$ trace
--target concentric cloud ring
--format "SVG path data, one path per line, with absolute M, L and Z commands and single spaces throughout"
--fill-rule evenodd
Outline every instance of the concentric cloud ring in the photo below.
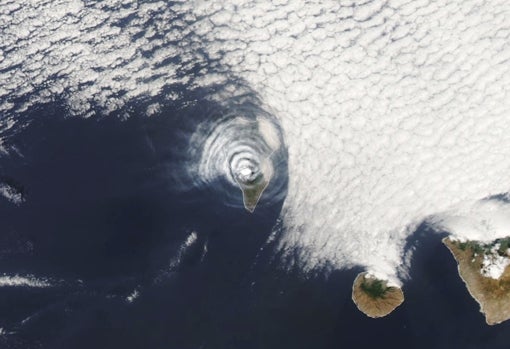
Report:
M 286 171 L 286 153 L 281 130 L 277 122 L 271 115 L 255 104 L 249 103 L 234 103 L 220 113 L 213 113 L 214 116 L 206 118 L 197 128 L 190 141 L 190 147 L 192 151 L 192 165 L 188 166 L 194 187 L 201 188 L 211 188 L 218 191 L 227 205 L 238 206 L 243 203 L 246 209 L 253 212 L 262 193 L 267 189 L 266 196 L 269 202 L 274 202 L 282 199 L 285 194 Z

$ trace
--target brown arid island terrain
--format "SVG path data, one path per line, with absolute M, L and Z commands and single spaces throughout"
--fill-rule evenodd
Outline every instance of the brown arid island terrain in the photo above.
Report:
M 399 287 L 393 286 L 389 286 L 386 281 L 378 279 L 366 273 L 360 273 L 356 278 L 353 285 L 352 298 L 359 310 L 368 316 L 374 318 L 384 317 L 390 313 L 404 301 L 404 296 L 402 291 Z
M 485 316 L 487 324 L 494 325 L 502 322 L 510 318 L 510 248 L 510 238 L 500 239 L 488 243 L 475 241 L 458 241 L 446 238 L 442 241 L 452 253 L 458 264 L 459 274 L 466 285 L 469 292 L 472 296 L 480 305 L 480 310 Z

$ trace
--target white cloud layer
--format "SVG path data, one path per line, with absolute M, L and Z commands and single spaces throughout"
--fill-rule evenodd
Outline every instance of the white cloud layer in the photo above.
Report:
M 492 254 L 485 254 L 483 260 L 482 265 L 481 272 L 483 276 L 488 277 L 495 279 L 499 279 L 504 272 L 506 268 L 510 263 L 510 259 L 506 256 L 502 256 L 498 255 L 496 251 L 499 247 L 499 245 L 495 245 L 495 247 L 491 250 Z
M 38 102 L 51 100 L 57 93 L 64 96 L 71 112 L 86 116 L 94 103 L 107 112 L 115 110 L 131 99 L 159 95 L 164 88 L 178 82 L 204 87 L 225 80 L 230 72 L 246 80 L 281 122 L 289 152 L 289 190 L 283 213 L 284 233 L 281 248 L 285 251 L 300 251 L 298 263 L 306 270 L 326 265 L 337 268 L 361 265 L 373 273 L 398 282 L 398 270 L 402 263 L 404 240 L 419 222 L 460 204 L 472 203 L 487 196 L 509 191 L 510 165 L 510 28 L 510 4 L 505 0 L 497 0 L 481 3 L 476 0 L 457 1 L 375 0 L 365 2 L 329 0 L 314 2 L 299 0 L 178 1 L 171 6 L 164 2 L 105 1 L 91 2 L 64 0 L 27 1 L 22 7 L 16 0 L 5 0 L 0 7 L 0 112 L 11 118 Z M 218 63 L 195 76 L 178 76 L 179 67 L 205 62 L 202 51 Z M 14 101 L 25 96 L 31 96 L 18 103 Z M 177 56 L 181 65 L 172 64 Z
M 10 185 L 9 184 L 0 182 L 0 196 L 2 196 L 9 201 L 15 204 L 21 204 L 23 201 L 23 197 L 22 193 L 18 190 L 17 190 Z
M 438 230 L 446 231 L 452 234 L 452 238 L 463 241 L 469 240 L 474 241 L 489 242 L 499 238 L 510 236 L 510 206 L 507 201 L 492 200 L 481 200 L 473 203 L 465 202 L 453 207 L 448 210 L 434 216 L 429 219 L 429 223 Z
M 290 252 L 297 248 L 302 252 L 298 261 L 306 270 L 327 264 L 337 268 L 362 265 L 375 274 L 398 281 L 398 268 L 402 265 L 404 240 L 422 220 L 460 203 L 470 203 L 490 195 L 509 191 L 510 165 L 510 100 L 508 93 L 510 78 L 510 5 L 506 0 L 481 4 L 477 1 L 450 2 L 394 1 L 373 0 L 364 3 L 349 1 L 324 1 L 319 4 L 306 1 L 238 1 L 236 6 L 223 6 L 221 1 L 200 1 L 196 11 L 204 18 L 196 25 L 208 29 L 204 35 L 209 51 L 256 88 L 281 120 L 289 149 L 289 191 L 284 210 L 285 233 L 281 247 Z
M 3 274 L 5 275 L 0 275 L 0 287 L 23 287 L 40 288 L 44 288 L 52 286 L 52 283 L 48 280 L 44 278 L 38 278 L 34 276 L 30 275 L 7 275 Z

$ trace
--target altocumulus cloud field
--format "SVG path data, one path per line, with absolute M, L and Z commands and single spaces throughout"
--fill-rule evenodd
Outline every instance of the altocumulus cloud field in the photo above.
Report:
M 333 270 L 360 266 L 399 285 L 407 276 L 408 260 L 404 241 L 424 220 L 459 236 L 490 240 L 508 233 L 507 203 L 481 199 L 508 192 L 510 167 L 510 99 L 507 92 L 510 85 L 510 4 L 506 1 L 336 1 L 192 1 L 160 2 L 104 1 L 34 1 L 23 3 L 6 0 L 0 6 L 0 104 L 3 153 L 14 153 L 7 140 L 32 122 L 24 117 L 26 111 L 60 100 L 71 117 L 82 118 L 109 115 L 127 120 L 142 109 L 148 118 L 170 105 L 178 109 L 198 97 L 233 110 L 227 120 L 215 119 L 221 127 L 228 125 L 239 106 L 245 113 L 231 125 L 243 128 L 243 117 L 254 117 L 267 134 L 256 139 L 256 145 L 235 143 L 238 133 L 227 130 L 233 141 L 220 139 L 220 145 L 234 144 L 261 163 L 276 149 L 275 172 L 288 151 L 288 189 L 277 232 L 282 265 L 297 265 L 305 272 L 323 269 Z M 201 154 L 216 154 L 215 141 L 202 138 L 216 134 L 213 126 L 211 132 L 189 134 L 191 159 L 186 159 L 187 173 L 197 174 L 193 184 L 207 185 L 212 178 L 225 176 L 233 184 L 225 162 L 234 155 L 220 153 L 204 160 Z
M 204 18 L 196 27 L 201 28 L 211 55 L 216 56 L 254 87 L 281 120 L 289 148 L 289 191 L 283 214 L 285 233 L 280 246 L 285 250 L 300 249 L 300 257 L 297 262 L 306 269 L 326 265 L 338 268 L 359 264 L 387 277 L 395 277 L 402 260 L 403 239 L 422 221 L 431 215 L 440 214 L 457 204 L 467 204 L 491 195 L 508 192 L 509 106 L 507 91 L 510 55 L 506 25 L 509 8 L 505 2 L 482 5 L 474 1 L 429 3 L 392 1 L 345 2 L 325 1 L 320 5 L 304 2 L 281 1 L 271 3 L 246 2 L 237 6 L 223 6 L 206 2 L 195 11 Z M 505 233 L 504 229 L 493 229 L 487 237 Z

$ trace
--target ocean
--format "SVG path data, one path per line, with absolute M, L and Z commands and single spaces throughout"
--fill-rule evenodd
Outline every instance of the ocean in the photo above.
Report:
M 351 287 L 358 270 L 319 270 L 312 275 L 305 274 L 297 267 L 287 267 L 277 251 L 279 217 L 284 197 L 276 202 L 263 196 L 253 215 L 244 210 L 240 189 L 236 194 L 239 201 L 233 202 L 231 193 L 222 198 L 221 192 L 208 187 L 182 190 L 174 184 L 169 185 L 168 171 L 182 164 L 182 143 L 178 133 L 182 128 L 171 115 L 149 119 L 134 117 L 124 121 L 117 118 L 69 118 L 54 105 L 9 138 L 9 145 L 18 151 L 1 159 L 2 176 L 24 196 L 21 205 L 2 200 L 1 210 L 3 231 L 0 257 L 3 275 L 25 276 L 29 284 L 0 288 L 0 343 L 6 348 L 255 348 L 367 348 L 372 346 L 430 348 L 507 348 L 509 323 L 487 327 L 476 302 L 471 298 L 458 275 L 454 259 L 440 241 L 441 236 L 430 232 L 425 224 L 409 237 L 407 249 L 415 248 L 410 270 L 411 279 L 403 285 L 406 301 L 385 319 L 370 319 L 357 310 L 351 299 Z M 38 280 L 47 282 L 47 287 L 30 287 Z
M 63 349 L 98 348 L 201 349 L 474 348 L 508 349 L 510 322 L 488 327 L 457 273 L 456 262 L 441 241 L 442 234 L 423 223 L 411 235 L 406 228 L 457 203 L 470 203 L 508 190 L 508 110 L 508 21 L 503 4 L 468 2 L 412 2 L 293 1 L 108 1 L 68 0 L 28 1 L 4 0 L 0 5 L 0 349 Z M 367 270 L 401 283 L 406 301 L 386 318 L 369 319 L 351 301 L 351 286 L 358 273 Z M 238 180 L 247 173 L 271 179 L 253 213 L 246 211 Z M 490 231 L 490 224 L 474 224 L 487 218 L 468 208 L 457 234 L 465 227 L 491 238 L 507 233 L 505 223 Z

